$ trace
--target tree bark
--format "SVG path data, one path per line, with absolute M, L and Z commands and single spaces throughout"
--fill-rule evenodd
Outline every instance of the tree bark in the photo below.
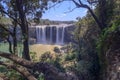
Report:
M 9 52 L 12 53 L 13 53 L 12 44 L 10 40 L 9 41 L 9 36 L 10 36 L 9 34 L 7 40 L 9 44 Z
M 16 53 L 17 53 L 17 44 L 16 32 L 17 26 L 17 22 L 15 22 L 13 32 L 13 52 Z M 17 20 L 17 13 L 15 11 L 15 17 Z M 17 55 L 19 54 L 15 54 Z
M 106 5 L 107 7 L 106 0 L 98 0 L 98 5 L 99 3 L 98 10 L 99 13 L 98 16 L 99 21 L 103 24 L 101 25 L 103 29 L 106 27 L 107 27 L 107 16 L 108 18 L 107 10 L 108 12 Z
M 22 74 L 23 76 L 29 80 L 37 80 L 34 76 L 27 71 L 27 69 L 25 69 L 22 67 L 15 66 L 14 64 L 5 63 L 1 61 L 0 60 L 0 65 L 6 66 L 8 68 L 14 69 L 15 70 Z
M 55 67 L 54 66 L 47 63 L 44 63 L 40 62 L 36 63 L 23 59 L 11 54 L 6 53 L 2 52 L 0 52 L 0 56 L 11 60 L 17 64 L 21 65 L 22 66 L 28 68 L 26 69 L 30 69 L 34 71 L 38 71 L 40 74 L 42 72 L 45 76 L 46 80 L 80 80 L 76 77 L 78 76 L 72 75 L 69 73 L 65 73 L 59 72 L 59 70 Z
M 29 39 L 28 30 L 28 25 L 27 21 L 24 10 L 22 9 L 24 8 L 23 4 L 23 0 L 16 0 L 17 10 L 18 8 L 19 13 L 19 17 L 21 21 L 21 25 L 20 26 L 22 31 L 23 39 L 24 37 L 23 42 L 23 58 L 28 59 L 26 60 L 30 60 L 29 49 L 29 44 L 28 37 Z

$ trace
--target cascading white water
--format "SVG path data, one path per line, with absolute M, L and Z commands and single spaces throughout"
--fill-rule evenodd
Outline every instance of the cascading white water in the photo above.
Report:
M 38 44 L 43 42 L 43 37 L 42 39 L 43 35 L 42 36 L 43 32 L 41 31 L 43 31 L 41 27 L 39 26 L 37 26 L 36 29 L 36 39 Z
M 36 27 L 36 33 L 37 43 L 40 43 L 40 35 L 41 37 L 40 32 L 40 28 L 38 27 Z
M 46 44 L 56 44 L 63 45 L 64 44 L 65 30 L 66 26 L 64 25 L 52 25 L 46 26 L 48 25 L 44 25 L 40 26 L 36 26 L 36 39 L 37 43 Z
M 42 27 L 42 41 L 43 43 L 47 43 L 46 40 L 46 27 Z
M 63 25 L 62 30 L 62 36 L 61 43 L 64 44 L 64 37 L 65 31 L 65 27 Z
M 60 38 L 59 33 L 59 27 L 55 27 L 57 28 L 56 31 L 56 44 L 59 44 L 60 43 L 59 38 Z
M 51 26 L 50 29 L 50 43 L 52 43 L 53 31 Z

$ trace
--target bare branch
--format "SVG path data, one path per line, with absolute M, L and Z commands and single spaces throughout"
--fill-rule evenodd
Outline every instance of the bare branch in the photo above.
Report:
M 59 4 L 57 3 L 55 3 L 55 4 L 47 8 L 50 9 L 56 6 L 57 5 Z
M 80 2 L 78 3 L 83 4 L 81 1 L 81 0 L 78 1 Z
M 66 12 L 63 13 L 68 13 L 74 11 L 77 7 L 74 8 Z
M 78 8 L 79 7 L 81 6 L 79 3 L 74 0 L 72 0 Z
M 98 0 L 92 0 L 94 1 L 88 0 L 86 1 L 90 4 L 93 4 L 98 2 Z

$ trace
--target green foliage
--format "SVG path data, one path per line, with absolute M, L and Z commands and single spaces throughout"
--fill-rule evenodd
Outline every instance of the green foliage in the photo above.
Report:
M 1 16 L 0 17 L 0 25 L 3 25 L 1 26 L 0 27 L 0 34 L 3 34 L 1 35 L 0 36 L 0 38 L 5 39 L 6 39 L 8 35 L 9 35 L 7 31 L 6 31 L 1 27 L 7 28 L 5 29 L 9 28 L 5 25 L 11 24 L 11 20 L 8 18 Z
M 7 38 L 8 34 L 9 33 L 4 30 L 5 29 L 0 28 L 0 34 L 3 34 L 1 35 L 0 36 L 0 38 L 4 40 Z
M 65 70 L 62 66 L 60 62 L 61 60 L 59 57 L 59 56 L 52 62 L 55 67 L 59 69 L 59 71 L 64 72 Z
M 89 69 L 91 65 L 92 64 L 88 61 L 80 60 L 82 61 L 79 61 L 76 67 L 76 70 L 77 68 L 78 72 L 83 73 L 88 73 L 88 69 Z
M 45 52 L 45 53 L 41 55 L 40 60 L 40 61 L 45 62 L 49 62 L 53 61 L 53 57 L 51 53 L 49 52 Z
M 17 71 L 10 69 L 5 68 L 7 67 L 1 66 L 0 67 L 0 73 L 4 74 L 6 76 L 11 80 L 26 80 L 22 77 L 24 76 L 21 76 Z
M 41 73 L 38 78 L 38 80 L 45 80 L 44 77 L 45 76 Z
M 100 36 L 100 37 L 97 43 L 97 50 L 99 51 L 99 53 L 101 53 L 101 50 L 102 48 L 105 48 L 104 46 L 108 46 L 106 45 L 106 41 L 105 40 L 109 37 L 109 34 L 113 32 L 117 29 L 119 24 L 120 24 L 120 22 L 117 22 L 113 24 L 111 27 L 106 28 L 102 32 Z M 107 48 L 107 47 L 106 48 Z
M 42 54 L 40 58 L 40 61 L 43 62 L 47 62 L 51 64 L 52 64 L 61 71 L 62 71 L 63 73 L 64 69 L 61 64 L 62 57 L 58 54 L 54 55 L 56 57 L 52 57 L 54 56 L 49 52 L 45 52 L 47 53 Z
M 4 66 L 0 66 L 0 73 L 6 72 L 7 70 Z
M 60 53 L 60 49 L 57 47 L 55 47 L 54 50 L 55 51 L 53 52 Z
M 65 61 L 70 61 L 75 59 L 76 58 L 76 54 L 74 53 L 68 53 L 65 57 Z
M 5 16 L 0 16 L 0 24 L 9 25 L 7 24 L 12 24 L 11 19 L 9 18 L 3 17 Z
M 23 78 L 24 77 L 20 75 L 17 71 L 13 70 L 8 70 L 6 74 L 7 77 L 11 80 L 26 80 Z
M 37 57 L 35 52 L 30 52 L 30 54 L 32 61 L 36 62 L 37 61 L 36 57 Z
M 108 64 L 106 56 L 106 52 L 110 47 L 110 45 L 112 45 L 110 41 L 112 41 L 112 39 L 113 35 L 111 34 L 113 34 L 117 31 L 118 27 L 119 29 L 120 21 L 117 21 L 114 23 L 113 24 L 111 27 L 106 28 L 103 30 L 97 43 L 97 50 L 100 63 L 101 69 L 101 73 L 102 75 L 105 71 L 108 65 Z

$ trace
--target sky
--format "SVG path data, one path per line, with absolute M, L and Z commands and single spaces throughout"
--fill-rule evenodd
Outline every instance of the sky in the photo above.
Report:
M 86 15 L 87 9 L 81 8 L 77 8 L 72 11 L 71 10 L 76 7 L 75 6 L 72 2 L 64 2 L 62 3 L 61 3 L 52 8 L 51 8 L 44 13 L 42 17 L 42 19 L 56 20 L 59 21 L 67 21 L 76 20 L 77 17 L 82 17 Z

